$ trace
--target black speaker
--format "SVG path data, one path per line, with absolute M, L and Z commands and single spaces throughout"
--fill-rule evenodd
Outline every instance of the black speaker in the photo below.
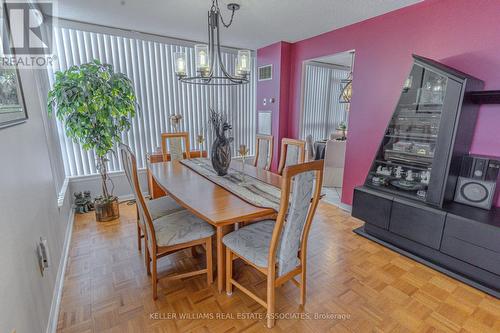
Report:
M 465 204 L 485 209 L 490 209 L 492 205 L 493 199 L 495 194 L 496 182 L 472 179 L 470 178 L 458 177 L 457 188 L 456 188 L 454 201 Z
M 500 169 L 500 161 L 498 160 L 489 160 L 489 162 L 486 170 L 485 177 L 484 179 L 487 181 L 491 181 L 495 182 L 497 179 Z
M 472 170 L 472 173 L 470 177 L 471 178 L 479 180 L 483 180 L 486 173 L 486 167 L 487 169 L 489 159 L 485 158 L 474 158 L 474 162 Z

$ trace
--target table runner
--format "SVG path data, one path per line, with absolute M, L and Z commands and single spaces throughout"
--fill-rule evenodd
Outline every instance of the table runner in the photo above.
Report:
M 180 162 L 194 171 L 220 186 L 224 188 L 242 199 L 255 206 L 266 208 L 271 208 L 278 212 L 280 206 L 281 190 L 277 187 L 262 181 L 245 173 L 245 181 L 242 183 L 242 172 L 230 167 L 226 176 L 218 176 L 213 168 L 209 159 L 205 158 L 183 159 Z

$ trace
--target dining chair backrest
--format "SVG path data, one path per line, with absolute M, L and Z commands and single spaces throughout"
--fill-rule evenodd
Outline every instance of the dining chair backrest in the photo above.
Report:
M 168 156 L 170 153 L 170 160 L 181 160 L 185 158 L 190 159 L 190 155 L 189 132 L 176 132 L 174 133 L 162 133 L 161 138 L 163 161 L 168 161 Z M 184 144 L 184 149 L 182 148 Z
M 256 135 L 256 154 L 254 162 L 254 166 L 262 169 L 269 170 L 271 166 L 273 154 L 273 144 L 274 140 L 272 135 Z
M 147 240 L 152 239 L 153 241 L 152 245 L 156 246 L 156 241 L 154 228 L 152 223 L 152 219 L 141 190 L 138 175 L 137 168 L 137 164 L 135 155 L 131 151 L 130 147 L 124 144 L 120 144 L 119 147 L 121 154 L 122 163 L 124 168 L 125 173 L 128 180 L 132 189 L 136 202 L 139 213 L 139 218 L 141 225 L 145 228 L 147 235 Z
M 314 160 L 314 149 L 313 138 L 311 134 L 310 134 L 306 136 L 306 145 L 307 161 L 311 161 Z
M 305 141 L 295 139 L 283 138 L 281 144 L 281 152 L 279 165 L 278 172 L 281 176 L 285 167 L 288 166 L 299 164 L 304 162 L 305 154 Z
M 320 198 L 323 173 L 323 161 L 320 160 L 286 167 L 282 179 L 282 191 L 280 209 L 273 232 L 268 261 L 270 266 L 278 262 L 278 276 L 283 276 L 297 267 L 301 263 L 297 254 L 305 255 L 307 247 L 307 240 L 311 224 Z

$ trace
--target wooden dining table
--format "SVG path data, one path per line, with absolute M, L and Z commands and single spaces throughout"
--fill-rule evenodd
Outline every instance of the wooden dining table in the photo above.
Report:
M 195 215 L 216 227 L 217 273 L 217 285 L 219 292 L 223 292 L 225 275 L 225 249 L 222 239 L 224 235 L 232 231 L 236 223 L 249 222 L 255 220 L 275 217 L 277 213 L 274 209 L 255 206 L 189 168 L 178 161 L 149 164 L 148 168 L 154 181 L 170 196 L 177 202 Z M 281 176 L 245 163 L 244 173 L 274 186 L 281 187 Z M 242 161 L 232 160 L 231 167 L 242 172 Z

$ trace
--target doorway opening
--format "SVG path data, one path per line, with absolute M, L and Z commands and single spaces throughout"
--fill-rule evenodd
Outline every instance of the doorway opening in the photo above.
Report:
M 347 51 L 308 60 L 303 62 L 302 89 L 302 107 L 300 129 L 300 137 L 306 141 L 307 158 L 310 160 L 315 159 L 324 159 L 325 163 L 324 172 L 323 191 L 326 195 L 324 199 L 327 202 L 345 209 L 347 207 L 341 203 L 343 177 L 344 171 L 346 143 L 348 139 L 348 118 L 352 88 L 352 78 L 355 50 Z

